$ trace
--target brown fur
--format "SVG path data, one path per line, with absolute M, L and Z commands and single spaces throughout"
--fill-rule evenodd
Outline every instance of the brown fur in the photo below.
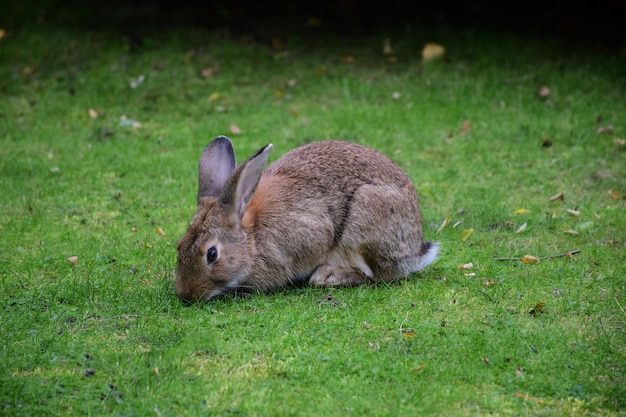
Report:
M 188 300 L 207 299 L 232 289 L 264 291 L 306 279 L 314 286 L 356 285 L 367 282 L 390 281 L 417 271 L 433 260 L 436 254 L 436 246 L 423 242 L 418 198 L 411 181 L 405 172 L 388 158 L 375 150 L 347 142 L 326 141 L 309 144 L 290 151 L 260 174 L 258 167 L 264 164 L 270 148 L 264 148 L 235 170 L 229 177 L 220 195 L 199 198 L 198 209 L 186 234 L 178 243 L 177 291 L 180 297 Z M 213 245 L 218 246 L 219 260 L 207 265 L 206 250 Z M 232 195 L 241 195 L 241 204 L 232 201 Z M 251 176 L 252 171 L 259 172 L 260 177 Z M 244 207 L 244 211 L 236 215 L 238 207 Z

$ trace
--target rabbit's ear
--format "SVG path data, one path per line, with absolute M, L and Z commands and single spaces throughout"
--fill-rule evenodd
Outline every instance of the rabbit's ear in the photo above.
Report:
M 201 156 L 199 164 L 199 175 L 198 204 L 201 198 L 206 197 L 216 197 L 220 196 L 227 182 L 230 175 L 236 167 L 236 162 L 234 150 L 231 142 L 226 136 L 219 136 L 209 143 L 204 150 Z
M 242 218 L 247 205 L 255 191 L 273 145 L 268 144 L 253 155 L 236 169 L 230 177 L 228 183 L 224 189 L 221 198 L 222 202 L 231 206 L 238 220 Z

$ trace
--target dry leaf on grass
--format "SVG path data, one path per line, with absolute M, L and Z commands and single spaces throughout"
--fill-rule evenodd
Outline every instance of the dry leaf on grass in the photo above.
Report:
M 216 72 L 216 70 L 212 67 L 208 67 L 201 70 L 200 74 L 202 78 L 209 78 L 214 76 Z
M 389 38 L 385 38 L 383 42 L 383 54 L 386 55 L 391 55 L 395 53 L 391 45 L 391 42 Z
M 66 260 L 74 264 L 77 264 L 78 259 L 77 256 L 71 256 L 66 259 Z
M 514 211 L 514 214 L 518 215 L 519 214 L 526 214 L 530 212 L 530 210 L 523 208 L 521 208 Z
M 217 101 L 220 97 L 220 94 L 217 92 L 215 92 L 211 94 L 208 99 L 209 102 L 213 102 Z
M 24 66 L 21 71 L 23 75 L 32 75 L 37 73 L 38 71 L 38 67 L 34 66 Z
M 236 124 L 232 124 L 229 129 L 232 134 L 237 135 L 241 134 L 241 130 L 240 129 Z
M 130 126 L 134 129 L 138 129 L 141 127 L 141 123 L 137 121 L 127 118 L 127 116 L 123 115 L 121 116 L 120 117 L 120 126 Z
M 466 229 L 461 232 L 461 240 L 464 241 L 465 241 L 473 234 L 474 230 L 473 228 L 468 228 L 470 229 Z
M 436 233 L 440 233 L 442 231 L 449 225 L 451 221 L 451 217 L 446 217 L 440 226 L 437 230 Z
M 608 190 L 607 192 L 608 196 L 614 200 L 618 200 L 620 196 L 619 195 L 617 192 L 613 192 L 612 190 Z
M 459 269 L 463 270 L 467 270 L 473 268 L 473 263 L 470 262 L 470 263 L 463 264 L 458 267 Z
M 282 39 L 280 36 L 273 36 L 271 39 L 271 45 L 274 50 L 280 50 L 283 48 L 283 44 Z
M 544 302 L 540 302 L 534 307 L 529 310 L 529 314 L 534 315 L 538 314 L 543 312 L 543 308 L 544 308 L 545 304 Z
M 461 133 L 467 133 L 470 131 L 471 127 L 471 121 L 469 120 L 465 120 L 462 125 L 461 129 Z
M 549 96 L 551 92 L 550 88 L 546 86 L 541 86 L 538 91 L 537 94 L 540 98 L 545 98 Z
M 571 215 L 577 217 L 580 215 L 580 211 L 576 209 L 566 209 L 567 212 Z
M 604 126 L 601 126 L 597 128 L 596 132 L 599 134 L 608 133 L 612 132 L 614 128 L 613 127 L 612 125 L 608 125 Z
M 526 255 L 520 260 L 525 263 L 532 264 L 539 263 L 541 260 L 538 258 L 534 256 L 530 255 Z
M 445 48 L 441 45 L 434 43 L 427 43 L 422 50 L 422 61 L 426 63 L 442 58 L 445 54 Z
M 166 235 L 162 228 L 157 226 L 155 230 L 158 235 L 164 236 Z
M 549 200 L 554 202 L 559 200 L 564 201 L 564 194 L 563 192 L 559 192 L 559 193 L 553 195 L 549 197 Z
M 95 109 L 91 108 L 89 108 L 88 111 L 89 116 L 94 119 L 98 117 L 98 113 Z

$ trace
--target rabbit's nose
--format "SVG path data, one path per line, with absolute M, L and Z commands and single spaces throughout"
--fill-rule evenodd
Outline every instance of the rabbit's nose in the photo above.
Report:
M 191 292 L 189 287 L 185 286 L 180 279 L 176 279 L 176 291 L 177 295 L 181 301 L 188 305 L 193 303 L 194 299 L 192 292 Z

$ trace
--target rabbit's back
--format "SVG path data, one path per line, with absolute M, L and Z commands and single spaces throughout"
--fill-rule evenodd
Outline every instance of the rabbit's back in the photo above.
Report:
M 264 176 L 278 175 L 300 180 L 313 187 L 328 192 L 330 187 L 345 191 L 353 190 L 364 184 L 387 185 L 392 185 L 403 188 L 408 187 L 412 188 L 411 180 L 405 172 L 389 158 L 377 150 L 353 143 L 333 140 L 319 142 L 315 142 L 293 149 L 275 162 L 265 171 Z

